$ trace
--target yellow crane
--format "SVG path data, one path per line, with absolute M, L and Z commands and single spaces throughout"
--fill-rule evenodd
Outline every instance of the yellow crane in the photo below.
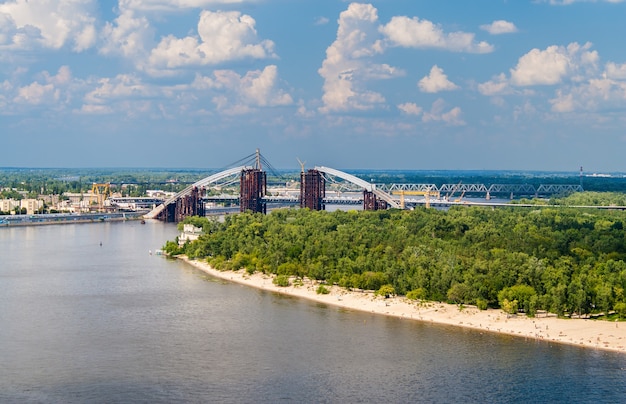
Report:
M 439 198 L 440 194 L 439 191 L 434 191 L 430 190 L 420 191 L 396 190 L 398 191 L 392 191 L 391 193 L 395 195 L 400 195 L 400 205 L 401 209 L 405 209 L 405 195 L 421 195 L 425 196 L 425 207 L 430 209 L 430 196 L 434 196 Z
M 457 198 L 453 201 L 456 202 L 461 202 L 465 194 L 465 190 L 464 190 L 459 197 L 460 198 Z
M 97 195 L 98 207 L 99 211 L 103 211 L 104 200 L 110 196 L 110 183 L 92 183 L 92 194 Z

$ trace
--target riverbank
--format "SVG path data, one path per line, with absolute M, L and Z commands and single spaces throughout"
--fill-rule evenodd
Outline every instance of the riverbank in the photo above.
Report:
M 327 286 L 329 294 L 317 294 L 316 290 L 318 286 L 316 282 L 306 280 L 302 286 L 279 287 L 273 284 L 271 276 L 261 273 L 250 275 L 245 271 L 218 271 L 205 262 L 193 260 L 181 255 L 180 259 L 214 277 L 265 290 L 303 298 L 344 308 L 398 317 L 403 319 L 457 326 L 481 331 L 505 334 L 519 337 L 604 350 L 626 353 L 626 323 L 586 319 L 561 319 L 549 314 L 543 314 L 531 319 L 523 315 L 509 316 L 500 309 L 479 310 L 471 305 L 461 309 L 456 305 L 434 302 L 414 302 L 402 297 L 383 298 L 372 293 L 350 291 L 334 286 Z
M 36 226 L 44 225 L 63 224 L 93 223 L 102 222 L 137 220 L 141 220 L 144 212 L 125 212 L 121 213 L 84 213 L 74 214 L 64 213 L 48 214 L 26 215 L 10 215 L 0 216 L 0 228 L 5 227 Z

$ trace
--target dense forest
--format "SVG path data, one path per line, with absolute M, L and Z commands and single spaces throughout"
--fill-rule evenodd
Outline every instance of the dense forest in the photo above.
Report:
M 204 233 L 199 240 L 180 246 L 171 240 L 164 247 L 169 254 L 185 254 L 192 258 L 204 259 L 221 271 L 242 269 L 321 280 L 348 288 L 379 290 L 412 298 L 475 305 L 482 309 L 500 307 L 511 313 L 521 311 L 533 316 L 540 309 L 562 316 L 617 313 L 621 317 L 626 316 L 626 242 L 624 228 L 626 213 L 616 210 L 573 209 L 564 207 L 510 208 L 456 207 L 446 211 L 422 208 L 411 211 L 390 210 L 373 212 L 355 211 L 318 212 L 298 209 L 276 210 L 267 215 L 245 213 L 227 216 L 223 222 L 204 218 L 189 218 L 187 222 L 203 227 Z

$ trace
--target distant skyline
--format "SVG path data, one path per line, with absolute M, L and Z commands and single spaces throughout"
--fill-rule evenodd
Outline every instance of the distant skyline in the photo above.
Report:
M 333 0 L 29 0 L 0 0 L 0 167 L 127 167 L 220 168 L 253 153 L 256 148 L 278 169 L 299 169 L 298 158 L 308 166 L 323 165 L 342 169 L 439 170 L 527 170 L 605 172 L 626 172 L 626 23 L 626 0 L 447 0 L 431 1 L 407 0 L 352 2 Z

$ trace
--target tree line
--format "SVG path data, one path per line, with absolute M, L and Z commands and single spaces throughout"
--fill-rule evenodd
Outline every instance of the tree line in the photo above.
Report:
M 223 222 L 205 218 L 189 218 L 186 222 L 203 228 L 204 233 L 198 240 L 179 247 L 173 240 L 164 247 L 169 254 L 185 254 L 192 258 L 205 259 L 214 267 L 221 270 L 237 270 L 243 268 L 249 271 L 311 278 L 349 288 L 379 290 L 412 298 L 475 305 L 482 309 L 500 307 L 511 313 L 521 311 L 533 316 L 539 309 L 563 315 L 617 312 L 621 316 L 626 315 L 626 244 L 624 228 L 626 213 L 620 211 L 545 207 L 529 208 L 513 208 L 453 207 L 446 211 L 422 208 L 411 211 L 389 210 L 372 212 L 356 211 L 319 212 L 299 209 L 276 210 L 267 215 L 245 213 L 226 217 Z
M 61 195 L 65 193 L 78 193 L 90 191 L 93 183 L 113 183 L 112 187 L 126 196 L 145 196 L 147 189 L 160 189 L 177 192 L 206 175 L 206 170 L 173 170 L 151 169 L 89 169 L 85 168 L 71 169 L 64 169 L 42 168 L 38 169 L 14 168 L 0 168 L 0 199 L 12 199 L 35 198 L 41 195 Z M 121 184 L 127 184 L 125 188 L 121 190 Z

